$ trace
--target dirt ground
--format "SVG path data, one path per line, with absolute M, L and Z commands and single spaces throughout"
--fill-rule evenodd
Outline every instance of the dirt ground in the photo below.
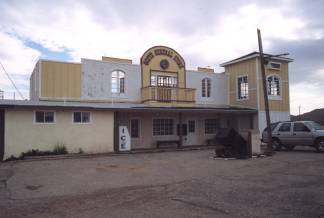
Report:
M 153 217 L 324 217 L 324 155 L 311 151 L 278 152 L 274 157 L 256 158 L 248 160 L 235 160 L 213 159 L 213 150 L 170 152 L 70 159 L 8 162 L 0 164 L 0 217 Z

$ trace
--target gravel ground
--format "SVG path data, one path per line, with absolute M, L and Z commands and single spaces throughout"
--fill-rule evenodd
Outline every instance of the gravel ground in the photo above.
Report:
M 213 150 L 204 150 L 200 151 L 169 152 L 86 158 L 9 162 L 0 164 L 0 217 L 153 217 L 324 217 L 324 155 L 310 151 L 278 152 L 274 157 L 256 158 L 248 160 L 235 160 L 213 159 Z

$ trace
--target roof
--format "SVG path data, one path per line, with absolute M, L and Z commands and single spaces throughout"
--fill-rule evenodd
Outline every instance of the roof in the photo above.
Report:
M 260 56 L 260 53 L 255 51 L 253 52 L 252 52 L 246 55 L 240 57 L 221 64 L 219 65 L 222 67 L 239 62 L 241 61 L 250 59 L 255 58 Z M 280 57 L 271 57 L 271 59 L 276 60 L 280 60 L 284 61 L 291 62 L 294 60 L 290 58 Z M 264 56 L 273 56 L 273 54 L 264 53 Z
M 159 107 L 138 103 L 105 103 L 87 102 L 65 101 L 42 101 L 20 100 L 0 100 L 0 108 L 32 108 L 55 109 L 59 108 L 63 109 L 96 110 L 124 111 L 182 111 L 195 112 L 200 111 L 204 112 L 208 111 L 213 112 L 234 112 L 255 113 L 258 111 L 256 109 L 237 107 L 228 105 L 212 104 L 195 104 L 190 107 L 183 107 L 167 106 Z

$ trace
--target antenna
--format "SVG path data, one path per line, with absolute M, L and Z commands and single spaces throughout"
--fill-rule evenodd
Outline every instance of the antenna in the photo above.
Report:
M 22 99 L 26 99 L 24 97 L 17 87 L 14 82 L 11 78 L 9 74 L 6 70 L 0 60 L 0 64 L 3 70 L 12 84 L 19 94 Z
M 301 120 L 301 105 L 299 105 L 299 120 Z

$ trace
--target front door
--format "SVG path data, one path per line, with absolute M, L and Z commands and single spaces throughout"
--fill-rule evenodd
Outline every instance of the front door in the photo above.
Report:
M 294 123 L 293 128 L 293 144 L 298 145 L 312 145 L 313 143 L 313 135 L 310 129 L 303 123 L 296 122 L 298 123 Z
M 186 145 L 198 145 L 197 130 L 197 121 L 194 119 L 187 119 L 186 121 L 188 129 L 187 130 L 187 136 L 184 137 L 184 141 L 183 144 Z

